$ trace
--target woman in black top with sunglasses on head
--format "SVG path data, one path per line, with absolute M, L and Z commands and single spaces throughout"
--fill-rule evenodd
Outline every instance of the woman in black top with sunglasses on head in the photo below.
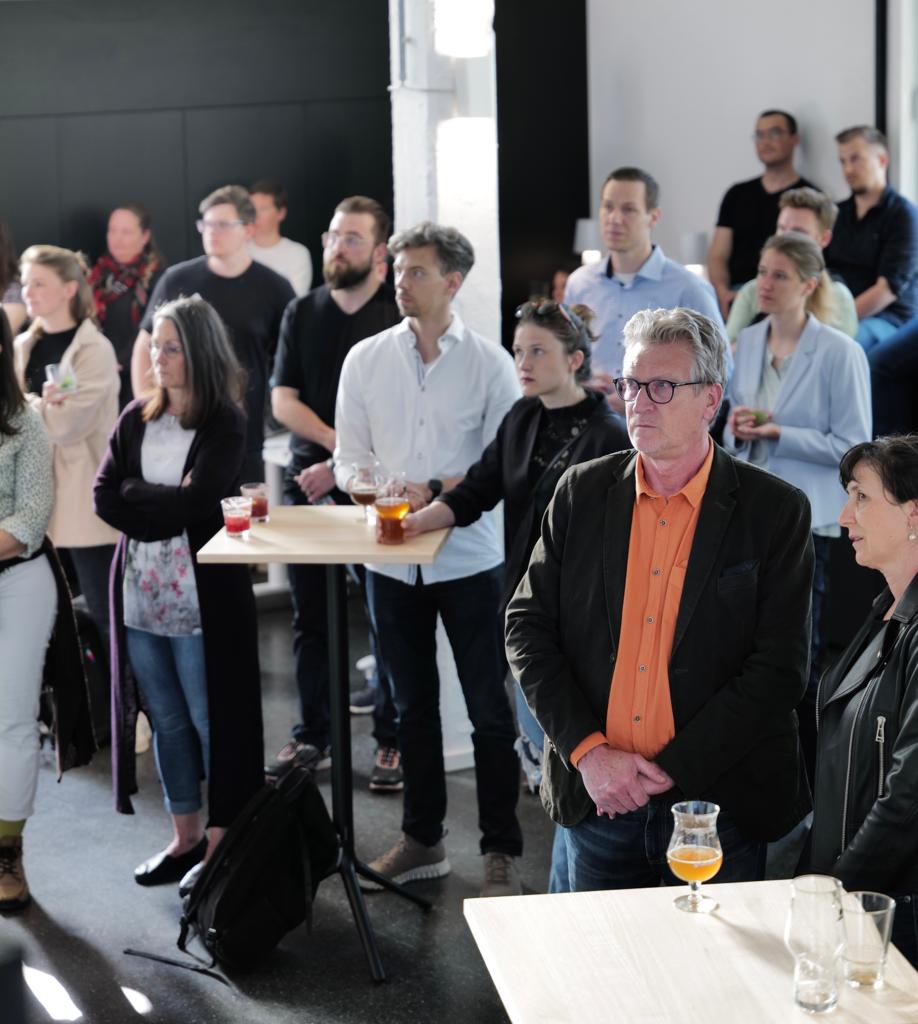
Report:
M 540 530 L 542 518 L 561 476 L 569 467 L 631 446 L 624 424 L 606 403 L 605 396 L 584 386 L 591 376 L 590 357 L 595 338 L 589 327 L 593 314 L 589 307 L 537 300 L 519 306 L 512 350 L 523 396 L 507 413 L 495 438 L 459 484 L 404 520 L 406 537 L 447 526 L 468 526 L 503 500 L 505 533 L 505 583 L 501 614 L 525 572 Z M 517 708 L 523 734 L 519 743 L 528 778 L 535 780 L 541 761 L 541 732 L 517 689 Z M 550 891 L 566 891 L 566 869 L 554 855 Z

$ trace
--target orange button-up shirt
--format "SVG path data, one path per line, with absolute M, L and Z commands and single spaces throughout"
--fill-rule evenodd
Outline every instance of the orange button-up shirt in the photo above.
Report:
M 637 456 L 635 473 L 636 495 L 631 527 L 620 634 L 607 711 L 605 735 L 599 731 L 586 737 L 573 751 L 570 759 L 574 765 L 591 749 L 603 743 L 620 750 L 638 753 L 652 760 L 675 734 L 669 686 L 668 669 L 685 576 L 701 505 L 709 477 L 714 451 L 712 443 L 705 459 L 695 476 L 678 492 L 667 499 L 653 492 L 647 484 L 641 454 Z

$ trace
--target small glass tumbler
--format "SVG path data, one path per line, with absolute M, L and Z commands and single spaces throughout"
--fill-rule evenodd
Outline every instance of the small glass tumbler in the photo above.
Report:
M 252 501 L 250 497 L 226 497 L 220 501 L 223 514 L 226 533 L 231 538 L 245 541 L 249 539 L 252 510 Z
M 250 498 L 252 502 L 252 509 L 251 516 L 252 522 L 265 523 L 269 522 L 268 488 L 264 482 L 243 484 L 240 489 L 241 496 Z

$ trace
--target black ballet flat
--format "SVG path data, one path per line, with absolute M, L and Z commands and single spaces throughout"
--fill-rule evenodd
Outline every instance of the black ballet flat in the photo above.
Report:
M 134 870 L 134 878 L 138 885 L 152 886 L 180 881 L 192 867 L 203 859 L 207 849 L 207 839 L 205 835 L 195 847 L 183 854 L 174 856 L 163 851 L 146 860 Z

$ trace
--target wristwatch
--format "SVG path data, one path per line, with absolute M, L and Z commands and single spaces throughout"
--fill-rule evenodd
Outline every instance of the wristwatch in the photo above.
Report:
M 443 483 L 441 479 L 433 478 L 428 480 L 427 485 L 431 492 L 431 500 L 435 499 L 443 492 Z

